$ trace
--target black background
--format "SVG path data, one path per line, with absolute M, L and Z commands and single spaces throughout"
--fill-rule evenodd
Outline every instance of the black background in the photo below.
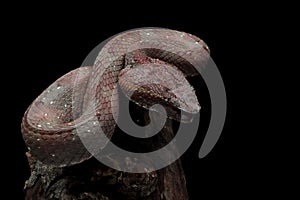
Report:
M 254 159 L 259 145 L 250 142 L 255 134 L 252 127 L 249 123 L 250 108 L 247 93 L 250 83 L 246 81 L 252 73 L 251 59 L 248 58 L 249 48 L 256 45 L 254 37 L 259 34 L 259 30 L 253 30 L 253 21 L 247 17 L 250 12 L 243 5 L 238 9 L 233 8 L 237 5 L 218 5 L 218 9 L 213 5 L 204 5 L 198 6 L 191 4 L 178 5 L 174 7 L 167 6 L 163 7 L 149 2 L 144 5 L 130 9 L 119 4 L 107 6 L 88 5 L 76 10 L 70 7 L 56 6 L 52 8 L 48 5 L 29 9 L 20 7 L 10 14 L 15 17 L 7 16 L 4 41 L 10 44 L 6 49 L 8 63 L 4 75 L 9 81 L 3 85 L 4 93 L 8 102 L 6 107 L 8 111 L 6 117 L 8 130 L 4 133 L 9 137 L 2 142 L 10 147 L 2 151 L 5 156 L 4 164 L 8 169 L 9 180 L 6 185 L 14 191 L 9 193 L 13 199 L 23 199 L 22 189 L 25 181 L 29 176 L 29 170 L 25 155 L 26 148 L 20 130 L 20 125 L 23 114 L 32 101 L 55 80 L 67 72 L 80 66 L 85 57 L 94 47 L 107 38 L 122 31 L 140 27 L 163 27 L 187 32 L 198 36 L 206 42 L 210 48 L 212 57 L 218 67 L 223 78 L 227 94 L 228 108 L 225 126 L 219 141 L 209 155 L 202 159 L 198 159 L 198 153 L 203 137 L 201 133 L 182 158 L 187 180 L 188 191 L 191 199 L 199 199 L 206 195 L 212 198 L 221 194 L 223 198 L 238 198 L 242 196 L 251 196 L 264 189 L 263 185 L 268 176 L 268 170 L 263 167 L 261 163 Z M 258 176 L 257 171 L 265 173 L 265 177 Z M 113 6 L 118 6 L 121 12 L 117 11 Z M 251 124 L 257 124 L 253 118 Z

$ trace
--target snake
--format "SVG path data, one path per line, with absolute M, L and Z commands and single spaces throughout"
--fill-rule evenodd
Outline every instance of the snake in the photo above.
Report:
M 93 156 L 82 143 L 81 138 L 96 134 L 101 130 L 105 135 L 107 139 L 111 139 L 117 126 L 119 103 L 118 87 L 132 102 L 147 109 L 151 109 L 152 104 L 162 104 L 168 113 L 168 118 L 183 122 L 190 122 L 194 114 L 199 112 L 200 106 L 194 89 L 185 77 L 197 76 L 209 58 L 209 49 L 206 43 L 198 37 L 185 32 L 163 28 L 141 28 L 122 32 L 109 39 L 99 52 L 92 66 L 84 66 L 73 70 L 56 80 L 33 101 L 24 114 L 21 125 L 21 130 L 25 143 L 33 157 L 45 164 L 61 167 L 74 165 L 89 159 Z M 105 148 L 108 140 L 103 140 L 94 148 L 100 150 Z

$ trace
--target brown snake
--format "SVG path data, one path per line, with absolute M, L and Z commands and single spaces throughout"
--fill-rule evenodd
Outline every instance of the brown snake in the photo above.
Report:
M 187 33 L 161 28 L 143 28 L 129 31 L 119 34 L 108 41 L 99 53 L 93 66 L 78 68 L 61 77 L 45 90 L 30 106 L 24 115 L 21 127 L 24 139 L 32 155 L 41 162 L 58 166 L 72 165 L 83 161 L 93 156 L 85 148 L 79 137 L 86 137 L 99 131 L 100 126 L 108 139 L 112 136 L 116 125 L 116 121 L 113 116 L 118 116 L 118 96 L 116 88 L 117 82 L 125 94 L 132 101 L 146 108 L 156 103 L 164 105 L 170 118 L 189 122 L 192 114 L 199 112 L 200 107 L 197 98 L 193 89 L 184 77 L 197 75 L 199 70 L 209 57 L 209 51 L 207 45 L 199 38 Z M 94 148 L 103 149 L 106 144 L 105 139 L 102 144 Z M 183 115 L 178 114 L 179 109 Z

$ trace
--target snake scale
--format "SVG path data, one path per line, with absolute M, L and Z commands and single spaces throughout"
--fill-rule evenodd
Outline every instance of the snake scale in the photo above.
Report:
M 187 122 L 191 120 L 191 114 L 199 112 L 200 107 L 193 88 L 184 77 L 197 75 L 209 57 L 209 50 L 206 44 L 196 36 L 183 32 L 161 28 L 144 28 L 127 31 L 117 35 L 111 39 L 103 46 L 96 59 L 93 66 L 80 67 L 64 75 L 47 88 L 29 107 L 23 117 L 21 128 L 25 142 L 30 152 L 35 158 L 44 163 L 62 167 L 76 164 L 88 159 L 92 156 L 85 148 L 79 137 L 87 137 L 98 132 L 100 127 L 109 140 L 112 136 L 117 123 L 114 116 L 118 117 L 118 94 L 116 88 L 119 83 L 122 92 L 138 105 L 148 108 L 155 103 L 163 104 L 169 117 L 179 121 Z M 97 149 L 103 149 L 108 141 L 103 141 Z

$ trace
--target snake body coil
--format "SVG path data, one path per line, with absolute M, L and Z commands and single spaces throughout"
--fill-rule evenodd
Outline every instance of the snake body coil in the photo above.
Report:
M 102 150 L 114 132 L 118 115 L 118 101 L 117 84 L 118 82 L 123 92 L 134 102 L 146 108 L 156 103 L 164 105 L 170 118 L 187 122 L 191 120 L 191 114 L 199 112 L 200 107 L 193 89 L 184 77 L 197 75 L 195 68 L 201 68 L 209 57 L 209 50 L 205 43 L 200 39 L 190 34 L 172 30 L 159 28 L 146 28 L 144 29 L 132 30 L 119 34 L 108 41 L 99 53 L 93 66 L 78 68 L 61 77 L 45 90 L 30 106 L 24 115 L 21 127 L 24 139 L 33 156 L 44 163 L 59 166 L 71 165 L 82 162 L 92 156 L 83 145 L 80 138 L 85 138 L 89 140 L 90 135 L 103 131 L 107 138 L 94 149 Z M 179 109 L 182 114 L 178 114 Z

